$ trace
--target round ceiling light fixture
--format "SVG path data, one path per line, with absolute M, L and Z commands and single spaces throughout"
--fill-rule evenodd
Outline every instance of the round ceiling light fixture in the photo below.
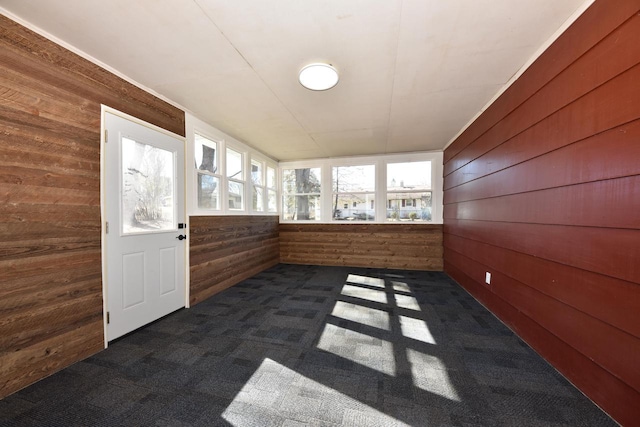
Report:
M 315 63 L 304 66 L 300 71 L 299 76 L 299 82 L 306 88 L 310 90 L 319 91 L 327 90 L 333 88 L 338 83 L 339 77 L 337 70 L 332 65 L 323 63 Z

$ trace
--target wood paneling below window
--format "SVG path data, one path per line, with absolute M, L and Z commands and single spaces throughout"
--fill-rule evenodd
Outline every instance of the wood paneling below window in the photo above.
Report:
M 289 223 L 280 225 L 280 259 L 282 263 L 339 266 L 365 267 L 442 271 L 442 225 L 420 224 L 297 224 Z
M 277 216 L 237 216 L 198 216 L 190 217 L 190 304 L 195 304 L 266 269 L 279 263 L 278 232 L 279 221 Z

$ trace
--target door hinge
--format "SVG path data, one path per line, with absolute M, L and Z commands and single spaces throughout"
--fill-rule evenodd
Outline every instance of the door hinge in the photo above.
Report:
M 104 131 L 104 140 L 106 144 L 108 141 L 108 131 L 106 128 Z
M 106 230 L 105 234 L 108 234 L 109 232 L 109 224 L 108 220 L 105 224 L 105 232 Z
M 107 324 L 111 323 L 110 322 L 110 312 L 107 312 L 106 315 L 107 320 Z

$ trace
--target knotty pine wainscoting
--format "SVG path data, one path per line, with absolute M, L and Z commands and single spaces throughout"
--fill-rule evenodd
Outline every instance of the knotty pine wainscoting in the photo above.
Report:
M 26 386 L 104 348 L 101 264 L 100 159 L 101 103 L 184 136 L 185 113 L 0 14 L 0 91 L 2 95 L 0 102 L 0 270 L 0 398 Z
M 640 1 L 596 1 L 530 68 L 445 151 L 444 206 L 445 271 L 468 290 L 587 395 L 622 425 L 638 425 L 640 414 L 640 180 Z M 485 284 L 485 272 L 491 272 L 491 284 Z
M 239 282 L 279 263 L 278 228 L 279 220 L 277 216 L 235 216 L 190 216 L 190 304 L 193 305 Z
M 281 263 L 338 266 L 365 267 L 397 269 L 443 271 L 442 225 L 432 224 L 364 224 L 360 223 L 338 224 L 299 224 L 288 223 L 280 225 L 280 259 Z

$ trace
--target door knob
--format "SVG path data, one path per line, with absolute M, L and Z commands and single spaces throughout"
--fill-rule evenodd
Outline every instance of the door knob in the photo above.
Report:
M 180 235 L 176 237 L 177 239 L 182 240 L 186 239 L 188 237 L 185 235 Z

